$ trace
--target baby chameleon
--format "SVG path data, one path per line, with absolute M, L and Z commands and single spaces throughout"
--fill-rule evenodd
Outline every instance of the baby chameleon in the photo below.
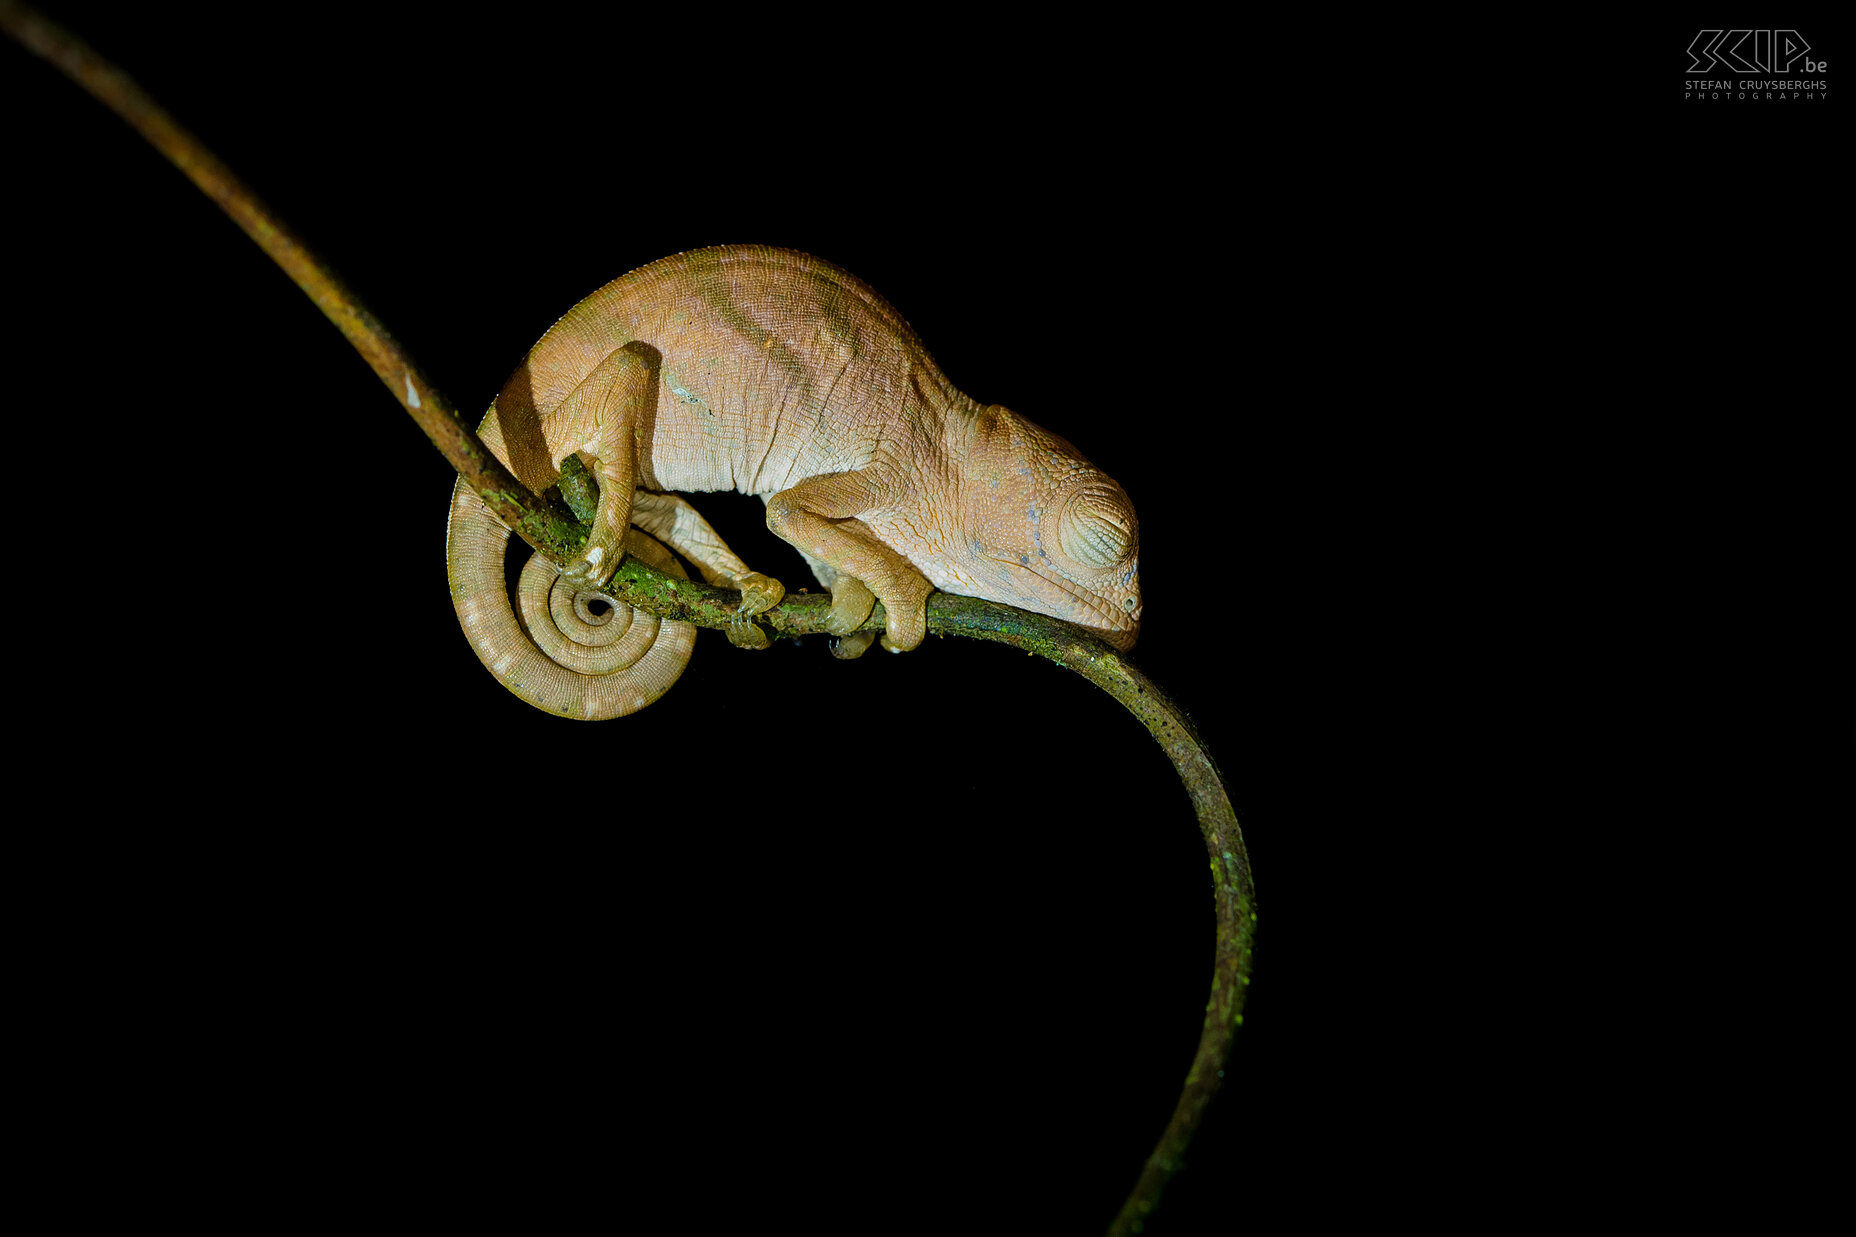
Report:
M 854 634 L 880 598 L 887 614 L 883 642 L 892 652 L 914 649 L 926 635 L 925 599 L 935 589 L 1009 604 L 1076 623 L 1122 650 L 1133 646 L 1141 617 L 1135 514 L 1123 490 L 1064 441 L 1000 406 L 981 406 L 951 386 L 902 317 L 863 282 L 823 260 L 791 250 L 726 245 L 661 259 L 606 285 L 568 311 L 536 344 L 493 402 L 478 431 L 488 449 L 537 493 L 558 481 L 562 460 L 575 453 L 601 484 L 584 558 L 560 573 L 536 555 L 522 576 L 520 618 L 510 608 L 502 567 L 508 531 L 461 481 L 454 489 L 447 540 L 451 590 L 464 630 L 481 660 L 512 692 L 552 713 L 595 720 L 633 712 L 659 697 L 679 676 L 693 646 L 694 627 L 637 613 L 600 592 L 625 553 L 682 577 L 659 538 L 692 562 L 709 583 L 742 590 L 744 614 L 763 613 L 785 596 L 781 582 L 749 569 L 675 491 L 737 490 L 764 498 L 769 529 L 797 548 L 832 599 L 829 628 L 841 636 L 840 656 L 861 654 L 873 633 Z M 736 642 L 765 641 L 750 624 Z

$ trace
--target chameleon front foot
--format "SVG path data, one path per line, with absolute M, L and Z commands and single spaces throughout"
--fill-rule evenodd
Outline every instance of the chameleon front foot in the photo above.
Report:
M 876 601 L 875 595 L 861 580 L 840 573 L 831 583 L 832 605 L 824 626 L 829 633 L 842 637 L 848 637 L 857 631 L 869 617 Z
M 829 646 L 832 656 L 841 660 L 853 660 L 862 656 L 878 634 L 873 631 L 860 631 L 848 634 L 832 641 Z
M 876 597 L 862 581 L 846 574 L 840 574 L 831 582 L 832 606 L 823 626 L 827 632 L 839 638 L 829 644 L 833 657 L 843 660 L 851 660 L 862 657 L 877 633 L 858 630 L 868 618 L 876 602 Z
M 925 601 L 934 588 L 925 578 L 916 573 L 898 578 L 890 590 L 881 596 L 886 612 L 886 627 L 881 639 L 882 646 L 891 653 L 911 651 L 921 644 L 927 633 Z

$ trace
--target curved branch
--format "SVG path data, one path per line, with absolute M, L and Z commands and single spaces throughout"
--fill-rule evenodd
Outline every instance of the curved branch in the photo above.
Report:
M 557 565 L 572 561 L 585 542 L 585 529 L 553 492 L 537 497 L 505 470 L 388 332 L 325 263 L 208 150 L 122 72 L 74 36 L 16 0 L 0 0 L 0 29 L 57 67 L 129 123 L 209 196 L 296 282 L 360 353 L 441 452 L 505 524 Z M 1190 795 L 1211 858 L 1217 930 L 1214 970 L 1202 1036 L 1173 1115 L 1109 1232 L 1111 1237 L 1139 1232 L 1183 1156 L 1208 1102 L 1218 1089 L 1235 1028 L 1240 1025 L 1256 919 L 1251 874 L 1239 826 L 1213 762 L 1182 711 L 1110 647 L 1069 623 L 990 602 L 935 592 L 927 602 L 928 631 L 1005 643 L 1076 671 L 1127 707 L 1163 747 Z M 664 575 L 627 556 L 606 591 L 659 616 L 725 630 L 736 622 L 739 593 Z M 829 612 L 830 596 L 799 594 L 756 618 L 776 637 L 819 633 Z M 864 628 L 882 630 L 885 617 L 879 602 Z M 577 478 L 565 477 L 562 488 L 584 505 Z

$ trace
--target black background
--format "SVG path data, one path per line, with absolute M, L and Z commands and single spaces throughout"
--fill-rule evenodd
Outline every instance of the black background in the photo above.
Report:
M 1528 1172 L 1571 1058 L 1656 1043 L 1655 1006 L 1686 991 L 1655 944 L 1631 956 L 1658 975 L 1566 1003 L 1551 966 L 1531 966 L 1537 918 L 1564 926 L 1547 957 L 1595 956 L 1588 919 L 1626 884 L 1638 848 L 1665 855 L 1669 804 L 1611 790 L 1697 780 L 1689 730 L 1738 723 L 1764 672 L 1734 632 L 1754 612 L 1821 614 L 1766 521 L 1809 526 L 1827 496 L 1798 460 L 1820 456 L 1829 357 L 1811 158 L 1816 117 L 1686 112 L 1621 73 L 1608 94 L 1402 93 L 1341 63 L 1287 74 L 1245 67 L 1230 34 L 1149 21 L 1008 32 L 983 24 L 863 30 L 855 18 L 594 17 L 547 8 L 492 19 L 388 8 L 48 8 L 126 68 L 320 250 L 473 417 L 535 338 L 571 304 L 614 276 L 666 254 L 730 240 L 809 250 L 852 270 L 899 307 L 962 390 L 1046 424 L 1122 481 L 1141 512 L 1146 621 L 1133 659 L 1188 708 L 1229 784 L 1258 875 L 1260 943 L 1231 1080 L 1149 1233 L 1227 1232 L 1238 1216 L 1352 1217 Z M 10 44 L 2 45 L 17 415 L 49 443 L 33 461 L 98 527 L 53 548 L 39 621 L 85 616 L 76 686 L 50 690 L 55 751 L 78 733 L 135 757 L 90 768 L 76 783 L 80 823 L 42 870 L 68 938 L 87 945 L 69 973 L 115 1013 L 94 1037 L 152 1137 L 162 1113 L 198 1113 L 278 1160 L 252 1172 L 275 1209 L 330 1208 L 380 1186 L 408 1208 L 748 1227 L 797 1217 L 809 1230 L 1094 1232 L 1112 1215 L 1172 1107 L 1202 1020 L 1211 907 L 1192 813 L 1159 749 L 1112 702 L 1046 663 L 973 642 L 932 642 L 908 657 L 830 658 L 821 640 L 748 655 L 705 632 L 689 671 L 648 711 L 599 726 L 544 717 L 495 685 L 459 634 L 441 552 L 450 471 L 335 331 L 250 243 L 120 122 Z M 804 566 L 760 522 L 760 504 L 732 494 L 697 501 L 750 564 L 804 584 Z M 1783 222 L 1769 249 L 1734 240 L 1735 268 L 1768 290 L 1748 307 L 1720 273 L 1721 242 Z M 1692 169 L 1734 158 L 1776 171 L 1751 189 Z M 1664 50 L 1662 31 L 1625 38 L 1643 60 Z

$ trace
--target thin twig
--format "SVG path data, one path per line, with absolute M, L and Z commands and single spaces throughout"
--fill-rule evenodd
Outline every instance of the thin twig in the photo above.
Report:
M 584 541 L 584 534 L 564 508 L 539 500 L 502 467 L 388 331 L 329 266 L 238 177 L 124 72 L 62 27 L 15 0 L 0 0 L 0 27 L 29 50 L 48 61 L 127 122 L 221 208 L 274 261 L 342 332 L 441 452 L 501 520 L 547 557 L 564 564 Z
M 337 276 L 228 169 L 125 74 L 70 33 L 16 0 L 0 0 L 0 29 L 60 69 L 128 122 L 212 199 L 286 272 L 343 333 L 443 454 L 503 522 L 555 563 L 571 562 L 585 542 L 585 529 L 564 504 L 532 493 L 504 469 L 389 333 Z M 1211 857 L 1217 930 L 1214 970 L 1202 1036 L 1174 1114 L 1108 1233 L 1115 1237 L 1140 1232 L 1183 1156 L 1208 1102 L 1218 1089 L 1245 995 L 1256 919 L 1250 869 L 1238 824 L 1215 767 L 1183 712 L 1110 647 L 1068 623 L 990 602 L 935 592 L 927 603 L 927 630 L 1010 644 L 1075 671 L 1128 707 L 1168 753 L 1190 796 Z M 605 591 L 654 614 L 724 630 L 734 625 L 739 593 L 664 575 L 627 556 Z M 829 612 L 829 596 L 798 594 L 757 618 L 775 637 L 819 633 Z M 881 630 L 886 619 L 880 603 L 864 627 Z

